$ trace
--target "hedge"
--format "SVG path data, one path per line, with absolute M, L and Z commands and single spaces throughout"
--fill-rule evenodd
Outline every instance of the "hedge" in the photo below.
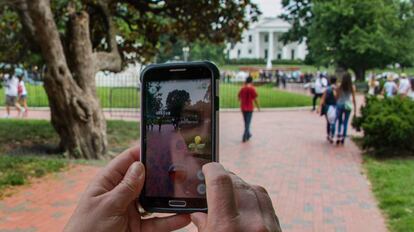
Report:
M 240 59 L 230 59 L 226 60 L 226 64 L 231 65 L 266 65 L 267 61 L 268 60 L 264 59 L 260 58 L 261 59 L 253 58 L 244 58 Z M 280 64 L 281 65 L 302 65 L 305 63 L 301 60 L 290 60 L 282 59 L 278 59 L 276 60 L 272 60 L 272 64 L 276 65 Z
M 377 155 L 388 156 L 414 155 L 414 101 L 407 98 L 398 97 L 393 98 L 379 99 L 375 97 L 367 97 L 366 104 L 361 109 L 361 116 L 353 119 L 352 126 L 358 130 L 363 130 L 364 134 L 362 141 L 362 144 L 365 149 L 372 151 Z

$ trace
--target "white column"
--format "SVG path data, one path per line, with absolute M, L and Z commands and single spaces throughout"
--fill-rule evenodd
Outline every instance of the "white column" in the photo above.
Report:
M 284 45 L 282 49 L 282 59 L 289 59 L 288 50 L 287 45 Z
M 268 45 L 268 51 L 267 64 L 267 68 L 271 68 L 272 67 L 272 63 L 274 51 L 274 43 L 273 32 L 271 31 L 269 32 Z
M 255 31 L 255 39 L 254 37 L 255 45 L 255 55 L 256 57 L 254 58 L 260 58 L 260 33 L 259 31 Z

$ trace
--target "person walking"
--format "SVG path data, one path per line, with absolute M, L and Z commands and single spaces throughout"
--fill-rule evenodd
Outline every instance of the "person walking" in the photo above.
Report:
M 323 94 L 328 83 L 325 77 L 321 74 L 320 74 L 316 76 L 316 79 L 314 83 L 314 89 L 313 106 L 312 111 L 315 111 L 316 107 L 316 103 L 318 98 L 321 98 Z
M 28 112 L 27 99 L 28 94 L 26 89 L 25 84 L 23 80 L 23 74 L 22 74 L 18 76 L 19 83 L 18 81 L 18 101 L 17 101 L 22 108 L 21 108 L 19 117 L 27 116 Z
M 369 86 L 368 95 L 373 96 L 377 95 L 379 86 L 381 84 L 376 80 L 376 76 L 373 74 L 372 74 L 369 82 Z
M 327 124 L 326 128 L 327 132 L 327 139 L 331 144 L 334 142 L 335 134 L 335 126 L 337 118 L 337 109 L 336 104 L 337 106 L 336 97 L 336 85 L 337 79 L 334 75 L 330 79 L 329 84 L 321 99 L 320 105 L 318 109 L 318 113 L 321 113 L 321 116 L 325 115 L 325 117 Z
M 352 82 L 352 78 L 350 73 L 346 72 L 342 79 L 340 86 L 336 89 L 337 107 L 338 134 L 336 144 L 338 145 L 342 144 L 343 145 L 347 136 L 348 124 L 350 115 L 352 110 L 354 109 L 354 116 L 356 116 L 356 104 L 355 91 L 356 93 L 355 87 Z
M 393 98 L 396 94 L 398 90 L 398 87 L 394 81 L 394 79 L 392 75 L 389 75 L 385 84 L 384 83 L 383 92 L 384 97 Z
M 18 79 L 15 75 L 7 74 L 5 76 L 5 95 L 6 115 L 3 117 L 7 118 L 11 117 L 10 110 L 11 107 L 15 107 L 20 115 L 22 109 L 17 101 L 18 93 Z
M 402 97 L 406 97 L 408 94 L 411 88 L 410 80 L 408 79 L 406 74 L 404 73 L 402 73 L 399 81 L 398 88 L 398 94 Z
M 259 103 L 257 99 L 258 95 L 253 85 L 253 80 L 251 76 L 249 75 L 246 80 L 245 83 L 238 93 L 238 97 L 241 104 L 241 110 L 243 115 L 244 123 L 244 131 L 242 139 L 243 143 L 244 142 L 248 141 L 251 137 L 252 135 L 250 131 L 250 126 L 255 104 L 258 110 L 260 111 Z

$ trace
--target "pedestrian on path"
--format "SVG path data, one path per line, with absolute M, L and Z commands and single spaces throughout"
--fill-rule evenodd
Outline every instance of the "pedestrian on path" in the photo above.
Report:
M 384 83 L 383 92 L 384 97 L 392 98 L 397 94 L 398 88 L 398 87 L 394 81 L 394 79 L 392 75 L 389 75 L 385 84 Z
M 406 74 L 402 72 L 401 77 L 399 80 L 398 89 L 398 94 L 402 97 L 406 97 L 408 94 L 411 88 L 410 80 L 408 79 Z
M 329 84 L 321 99 L 320 105 L 318 109 L 318 113 L 320 112 L 322 117 L 324 114 L 327 124 L 326 128 L 327 132 L 327 139 L 331 144 L 334 142 L 335 134 L 335 128 L 337 117 L 336 96 L 336 83 L 337 79 L 334 75 L 330 79 Z
M 354 118 L 356 115 L 356 104 L 355 91 L 356 93 L 355 87 L 352 82 L 352 78 L 350 73 L 346 72 L 342 79 L 340 86 L 336 89 L 337 107 L 338 135 L 336 144 L 338 145 L 342 144 L 343 145 L 347 136 L 348 124 L 350 116 L 352 110 L 354 110 Z
M 25 86 L 25 84 L 23 80 L 23 75 L 19 75 L 18 78 L 19 81 L 18 86 L 18 102 L 20 106 L 22 106 L 21 110 L 20 111 L 20 115 L 18 116 L 22 117 L 24 116 L 26 117 L 28 112 L 27 99 L 28 95 L 27 90 Z
M 83 194 L 77 207 L 64 229 L 65 232 L 93 231 L 97 232 L 128 231 L 140 232 L 149 231 L 172 231 L 180 229 L 193 222 L 199 231 L 213 231 L 217 232 L 236 231 L 253 231 L 264 230 L 256 228 L 264 228 L 269 231 L 281 232 L 280 224 L 267 191 L 263 187 L 250 185 L 239 177 L 226 170 L 220 163 L 210 163 L 203 166 L 202 171 L 206 180 L 208 213 L 179 214 L 166 217 L 143 218 L 137 207 L 137 200 L 143 188 L 146 174 L 144 165 L 140 161 L 140 149 L 136 147 L 126 151 L 119 155 L 106 166 L 95 178 Z
M 6 115 L 3 117 L 7 118 L 11 117 L 10 110 L 11 112 L 11 107 L 15 107 L 20 115 L 21 108 L 17 100 L 18 94 L 18 78 L 14 75 L 10 74 L 6 74 L 5 77 L 5 95 Z
M 254 103 L 259 111 L 260 109 L 259 104 L 257 99 L 258 95 L 253 85 L 253 80 L 251 76 L 249 75 L 246 80 L 245 83 L 238 93 L 238 97 L 241 104 L 241 110 L 243 115 L 244 123 L 244 131 L 242 139 L 243 143 L 244 142 L 248 141 L 251 137 L 252 135 L 250 131 L 250 126 L 254 109 Z
M 312 111 L 315 111 L 316 107 L 316 103 L 318 98 L 321 98 L 328 84 L 327 80 L 323 74 L 320 74 L 316 76 L 316 79 L 314 83 L 314 89 L 313 106 Z

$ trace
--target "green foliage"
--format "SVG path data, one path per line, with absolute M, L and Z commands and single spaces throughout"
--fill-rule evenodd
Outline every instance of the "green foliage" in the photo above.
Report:
M 226 64 L 233 65 L 266 65 L 267 62 L 266 59 L 256 58 L 243 58 L 241 59 L 230 59 L 226 60 Z M 277 60 L 272 60 L 272 64 L 277 65 L 302 65 L 304 61 L 300 60 L 280 59 Z
M 397 232 L 402 232 L 411 231 L 414 226 L 414 188 L 411 187 L 414 186 L 414 159 L 390 159 L 382 160 L 368 157 L 365 159 L 364 166 L 367 171 L 369 180 L 372 184 L 372 189 L 379 203 L 379 206 L 386 215 L 387 220 L 390 231 Z
M 197 42 L 190 46 L 190 59 L 193 60 L 209 60 L 214 62 L 217 64 L 223 64 L 225 61 L 225 53 L 224 53 L 226 45 L 224 43 L 218 44 L 214 44 L 206 42 Z
M 361 117 L 357 117 L 352 123 L 355 128 L 363 130 L 364 134 L 362 144 L 365 149 L 373 150 L 375 154 L 380 155 L 395 156 L 406 155 L 404 154 L 414 155 L 414 145 L 413 141 L 414 135 L 414 102 L 408 99 L 400 99 L 399 97 L 388 99 L 378 99 L 374 97 L 369 99 L 368 97 L 365 106 L 361 108 Z
M 291 23 L 292 25 L 291 29 L 287 32 L 282 35 L 281 40 L 285 42 L 285 43 L 293 41 L 303 41 L 308 35 L 309 26 L 311 23 L 313 15 L 312 12 L 312 0 L 282 0 L 282 5 L 284 9 L 283 13 L 281 16 L 281 18 Z
M 298 0 L 284 0 L 283 4 L 287 13 L 282 17 L 293 23 L 293 28 L 283 37 L 292 40 L 306 38 L 309 51 L 307 63 L 315 63 L 319 65 L 333 65 L 354 71 L 358 79 L 363 79 L 366 70 L 374 68 L 382 68 L 390 64 L 399 63 L 405 66 L 412 66 L 414 59 L 414 41 L 410 38 L 414 37 L 414 9 L 412 1 L 386 0 L 372 0 L 368 1 L 352 0 L 314 0 L 310 1 Z

